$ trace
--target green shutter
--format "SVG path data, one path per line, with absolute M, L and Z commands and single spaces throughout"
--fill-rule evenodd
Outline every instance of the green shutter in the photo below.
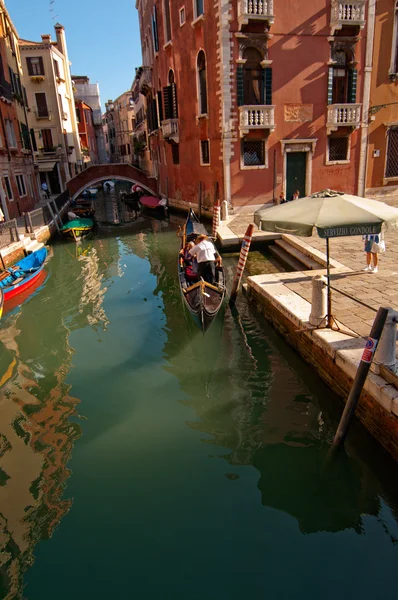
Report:
M 161 91 L 160 91 L 157 92 L 158 104 L 159 118 L 161 123 L 164 120 L 163 113 L 162 93 Z
M 328 80 L 327 97 L 327 101 L 328 105 L 334 104 L 333 103 L 333 67 L 328 68 Z
M 172 104 L 172 118 L 177 119 L 178 117 L 178 108 L 177 91 L 176 84 L 174 83 L 172 84 L 171 84 Z
M 272 67 L 268 67 L 264 69 L 264 76 L 265 86 L 264 93 L 265 101 L 265 105 L 272 105 Z
M 348 72 L 348 103 L 356 103 L 357 95 L 357 81 L 358 73 L 356 69 L 350 69 Z
M 238 65 L 237 70 L 237 98 L 238 106 L 240 106 L 244 105 L 244 91 L 243 70 L 243 65 Z

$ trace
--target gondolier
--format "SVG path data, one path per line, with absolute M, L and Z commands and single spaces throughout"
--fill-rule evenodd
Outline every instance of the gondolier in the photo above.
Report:
M 207 235 L 201 234 L 195 241 L 195 246 L 188 252 L 191 256 L 196 258 L 198 265 L 198 270 L 199 276 L 209 283 L 214 284 L 215 280 L 215 265 L 221 261 L 220 255 L 218 253 L 213 244 L 209 239 Z

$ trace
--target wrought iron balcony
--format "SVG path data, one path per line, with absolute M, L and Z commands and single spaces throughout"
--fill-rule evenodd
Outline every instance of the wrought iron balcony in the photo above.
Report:
M 267 105 L 254 105 L 250 106 L 243 106 L 239 107 L 240 117 L 239 121 L 240 125 L 240 133 L 241 137 L 247 134 L 250 130 L 267 129 L 271 131 L 275 129 L 274 111 L 275 107 Z
M 172 141 L 179 144 L 179 123 L 178 119 L 172 119 L 168 119 L 162 122 L 162 129 L 163 137 L 168 141 Z
M 344 26 L 351 26 L 363 28 L 365 24 L 365 10 L 366 0 L 354 0 L 350 2 L 339 0 L 332 0 L 331 11 L 331 25 L 333 30 L 340 29 Z
M 327 124 L 328 132 L 335 131 L 340 127 L 346 127 L 359 128 L 361 123 L 361 104 L 334 104 L 328 106 Z
M 271 25 L 274 21 L 273 4 L 273 0 L 239 0 L 238 5 L 238 20 L 240 30 L 243 25 L 247 25 L 251 21 L 256 21 L 267 22 Z

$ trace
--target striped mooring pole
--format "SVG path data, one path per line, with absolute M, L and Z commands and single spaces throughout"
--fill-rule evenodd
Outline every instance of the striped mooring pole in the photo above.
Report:
M 251 243 L 254 230 L 254 225 L 250 224 L 247 229 L 242 244 L 238 263 L 233 283 L 230 299 L 229 301 L 230 305 L 235 304 L 236 299 L 240 286 L 248 255 L 250 248 Z
M 220 221 L 220 212 L 221 208 L 220 205 L 220 201 L 217 197 L 213 206 L 213 217 L 212 238 L 216 240 L 217 231 Z

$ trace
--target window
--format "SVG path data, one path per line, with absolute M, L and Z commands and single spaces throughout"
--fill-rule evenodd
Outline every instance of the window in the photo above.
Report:
M 53 59 L 54 68 L 55 76 L 58 78 L 60 78 L 60 73 L 59 64 L 57 60 Z
M 203 50 L 201 50 L 198 55 L 197 62 L 198 81 L 199 103 L 199 115 L 207 114 L 208 110 L 207 101 L 207 90 L 206 67 L 206 59 Z
M 328 104 L 339 104 L 356 103 L 357 75 L 357 70 L 349 65 L 351 58 L 348 54 L 348 51 L 344 48 L 336 47 L 332 53 L 332 59 L 335 65 L 329 68 L 328 81 Z
M 179 144 L 172 144 L 171 148 L 172 150 L 172 158 L 173 164 L 178 165 L 180 164 L 179 149 Z
M 44 76 L 45 74 L 44 68 L 43 59 L 42 57 L 39 57 L 35 58 L 27 58 L 27 64 L 28 72 L 29 76 Z
M 25 123 L 21 122 L 20 125 L 21 137 L 23 149 L 30 150 L 30 146 L 29 131 L 28 127 Z
M 152 30 L 153 44 L 155 53 L 157 53 L 159 50 L 158 32 L 157 17 L 156 6 L 153 7 L 152 22 Z
M 164 6 L 164 25 L 165 39 L 165 43 L 167 43 L 172 40 L 171 39 L 171 28 L 170 7 L 170 0 L 163 0 Z
M 41 132 L 42 135 L 43 149 L 44 152 L 52 152 L 54 149 L 51 129 L 42 129 Z
M 272 105 L 272 68 L 268 67 L 263 69 L 261 64 L 262 60 L 262 54 L 255 48 L 248 47 L 243 53 L 244 65 L 239 65 L 237 69 L 237 97 L 239 106 L 266 105 Z
M 243 165 L 246 166 L 265 166 L 265 145 L 263 140 L 244 140 L 242 143 Z
M 196 19 L 200 17 L 200 16 L 204 14 L 204 0 L 193 0 L 194 2 L 194 18 Z
M 13 196 L 11 184 L 10 180 L 8 176 L 4 176 L 3 178 L 6 190 L 7 197 L 9 201 L 13 201 Z
M 164 111 L 165 119 L 178 119 L 178 111 L 177 90 L 176 85 L 174 81 L 174 73 L 171 69 L 169 72 L 169 85 L 163 89 Z
M 328 162 L 343 161 L 348 161 L 349 159 L 348 150 L 349 152 L 349 136 L 341 137 L 329 136 L 328 141 Z
M 79 125 L 81 121 L 80 116 L 80 111 L 79 107 L 76 107 L 76 116 L 77 122 Z
M 185 25 L 186 19 L 185 6 L 181 8 L 180 7 L 179 14 L 179 21 L 181 27 L 184 23 Z
M 26 190 L 24 176 L 22 175 L 15 175 L 18 189 L 19 196 L 21 197 L 26 196 Z
M 388 134 L 387 151 L 386 174 L 386 178 L 398 178 L 398 127 L 390 127 Z
M 203 140 L 200 142 L 201 158 L 201 165 L 209 165 L 210 163 L 210 149 L 209 140 Z
M 47 118 L 49 117 L 49 113 L 47 104 L 46 95 L 45 93 L 35 93 L 35 95 L 37 110 L 36 116 L 39 118 Z
M 5 124 L 7 139 L 8 143 L 11 148 L 17 148 L 17 143 L 14 129 L 13 122 L 8 119 L 5 119 Z

